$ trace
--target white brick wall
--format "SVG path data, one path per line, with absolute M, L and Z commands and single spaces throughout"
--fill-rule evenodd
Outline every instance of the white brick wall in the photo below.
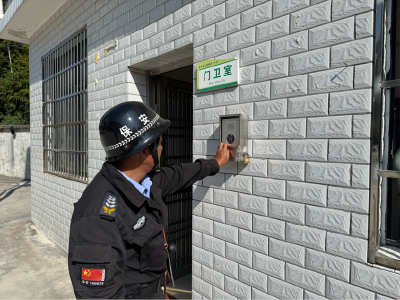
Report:
M 230 164 L 214 177 L 206 178 L 193 187 L 193 297 L 198 298 L 331 299 L 357 298 L 382 299 L 399 297 L 399 275 L 389 270 L 378 270 L 366 264 L 368 248 L 369 170 L 372 87 L 373 0 L 218 0 L 174 1 L 183 2 L 151 23 L 146 15 L 139 15 L 137 10 L 142 1 L 118 0 L 109 1 L 69 0 L 33 36 L 30 43 L 32 187 L 32 220 L 65 251 L 68 246 L 69 223 L 73 207 L 86 185 L 42 173 L 41 57 L 86 23 L 88 34 L 89 121 L 89 176 L 91 181 L 100 168 L 104 157 L 97 131 L 98 122 L 103 113 L 112 106 L 127 100 L 146 101 L 146 75 L 129 73 L 125 67 L 174 50 L 188 44 L 193 44 L 194 63 L 209 58 L 235 56 L 239 58 L 241 83 L 238 87 L 193 95 L 194 130 L 193 151 L 195 158 L 213 154 L 218 143 L 218 117 L 223 113 L 248 113 L 251 163 L 247 166 L 242 163 Z M 104 57 L 103 47 L 117 39 L 118 45 Z M 96 52 L 100 52 L 100 61 L 96 64 L 93 57 Z M 170 2 L 157 1 L 157 5 L 167 6 Z

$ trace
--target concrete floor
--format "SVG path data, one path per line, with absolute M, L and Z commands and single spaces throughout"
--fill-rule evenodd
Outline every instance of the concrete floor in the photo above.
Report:
M 0 247 L 0 299 L 75 299 L 67 267 L 67 255 L 45 236 L 30 220 L 30 182 L 15 178 L 0 176 L 0 234 L 1 238 Z
M 173 288 L 171 283 L 167 284 L 167 293 L 171 295 L 178 299 L 191 299 L 192 293 L 192 276 L 193 275 L 189 274 L 187 275 L 182 277 L 176 280 L 175 281 L 175 288 L 174 286 Z

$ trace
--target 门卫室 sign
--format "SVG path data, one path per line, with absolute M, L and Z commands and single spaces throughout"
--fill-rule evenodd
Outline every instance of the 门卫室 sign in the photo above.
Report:
M 197 64 L 197 89 L 201 92 L 237 85 L 239 78 L 238 58 L 231 58 L 229 59 L 213 59 L 202 61 Z

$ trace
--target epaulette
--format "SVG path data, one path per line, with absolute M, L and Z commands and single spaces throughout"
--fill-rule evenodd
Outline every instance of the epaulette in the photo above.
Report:
M 113 192 L 112 191 L 108 191 L 105 195 L 104 197 L 102 206 L 100 210 L 100 218 L 109 220 L 110 221 L 114 221 L 117 215 L 119 196 Z

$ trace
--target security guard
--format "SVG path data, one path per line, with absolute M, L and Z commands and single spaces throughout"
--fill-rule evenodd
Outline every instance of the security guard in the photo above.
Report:
M 162 198 L 179 190 L 190 186 L 197 181 L 219 172 L 219 168 L 229 160 L 229 154 L 226 144 L 221 143 L 214 159 L 200 159 L 192 163 L 176 165 L 171 167 L 159 168 L 159 160 L 162 149 L 162 135 L 170 125 L 170 121 L 162 119 L 157 113 L 141 102 L 124 102 L 112 108 L 104 114 L 100 121 L 100 138 L 106 154 L 106 160 L 101 169 L 84 191 L 81 198 L 75 205 L 71 221 L 68 262 L 71 280 L 77 298 L 99 298 L 160 299 L 164 297 L 161 287 L 167 266 L 169 248 L 165 239 L 168 221 L 168 210 Z

